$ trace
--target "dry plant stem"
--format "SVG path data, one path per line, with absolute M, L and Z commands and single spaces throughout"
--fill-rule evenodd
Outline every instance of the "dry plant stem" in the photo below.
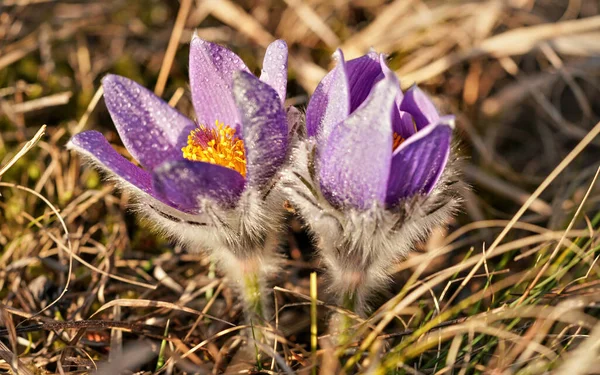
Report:
M 176 52 L 189 13 L 192 5 L 192 0 L 183 0 L 181 4 L 169 42 L 161 68 L 155 89 L 155 93 L 160 97 L 163 93 Z
M 27 142 L 17 154 L 12 158 L 11 158 L 7 164 L 0 168 L 0 180 L 3 174 L 11 167 L 25 154 L 32 148 L 34 147 L 37 142 L 41 139 L 45 132 L 46 125 L 42 125 L 31 140 Z

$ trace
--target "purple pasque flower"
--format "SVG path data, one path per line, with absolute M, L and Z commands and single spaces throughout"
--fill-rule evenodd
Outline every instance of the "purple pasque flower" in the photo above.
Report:
M 376 203 L 387 206 L 394 206 L 402 200 L 419 193 L 429 194 L 440 177 L 448 158 L 454 120 L 453 116 L 441 117 L 428 97 L 415 85 L 404 96 L 394 76 L 385 63 L 384 57 L 373 52 L 345 63 L 342 51 L 337 51 L 338 64 L 321 82 L 312 97 L 307 110 L 306 123 L 308 136 L 319 140 L 317 144 L 320 189 L 333 205 L 366 209 Z
M 283 189 L 316 235 L 321 253 L 332 279 L 332 290 L 338 294 L 342 301 L 355 300 L 359 312 L 369 291 L 378 287 L 388 276 L 389 263 L 402 257 L 435 226 L 443 224 L 454 210 L 458 201 L 456 178 L 453 166 L 448 165 L 454 121 L 454 116 L 441 116 L 426 94 L 414 85 L 404 95 L 395 76 L 386 65 L 384 57 L 374 52 L 346 62 L 341 51 L 335 53 L 337 65 L 320 83 L 311 98 L 306 113 L 306 127 L 307 139 L 301 142 L 293 153 L 291 167 L 286 170 Z
M 141 166 L 137 166 L 116 152 L 100 132 L 88 131 L 76 134 L 69 143 L 69 147 L 86 156 L 137 197 L 139 211 L 150 218 L 158 227 L 184 242 L 193 250 L 208 249 L 223 266 L 241 273 L 238 259 L 252 259 L 243 265 L 266 268 L 268 257 L 277 258 L 273 253 L 282 215 L 281 200 L 271 193 L 273 180 L 286 159 L 288 147 L 288 127 L 284 107 L 287 79 L 287 45 L 281 40 L 273 42 L 267 49 L 260 78 L 255 77 L 236 54 L 225 48 L 194 36 L 190 48 L 190 83 L 196 122 L 184 116 L 150 91 L 129 79 L 110 74 L 102 80 L 106 105 L 125 147 Z

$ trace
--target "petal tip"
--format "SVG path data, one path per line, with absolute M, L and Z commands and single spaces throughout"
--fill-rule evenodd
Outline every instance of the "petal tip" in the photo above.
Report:
M 408 93 L 421 93 L 423 92 L 418 86 L 416 83 L 414 83 L 405 91 Z
M 77 140 L 73 137 L 65 144 L 65 148 L 70 151 L 75 150 L 80 146 L 77 144 Z
M 190 58 L 194 54 L 196 54 L 203 50 L 208 50 L 215 47 L 221 47 L 219 44 L 211 42 L 203 38 L 198 35 L 196 30 L 193 34 L 190 43 Z
M 97 139 L 105 138 L 103 134 L 95 130 L 87 130 L 89 131 L 84 131 L 76 134 L 71 137 L 65 146 L 67 149 L 71 150 L 77 148 L 81 148 L 85 142 L 91 138 L 101 137 Z
M 335 52 L 332 55 L 332 57 L 338 64 L 345 61 L 345 59 L 343 51 L 339 48 L 337 48 Z
M 287 43 L 285 40 L 281 39 L 278 39 L 274 41 L 268 46 L 270 47 L 272 46 L 281 49 L 287 49 L 288 47 Z
M 391 70 L 387 64 L 387 59 L 383 54 L 379 54 L 379 62 L 380 66 L 385 78 L 395 80 L 400 86 L 400 82 L 397 76 L 393 70 Z
M 372 46 L 369 49 L 368 53 L 365 55 L 367 56 L 373 60 L 375 61 L 379 61 L 381 59 L 379 58 L 385 55 L 383 54 L 378 53 Z
M 65 148 L 68 150 L 72 150 L 78 147 L 79 147 L 79 143 L 77 137 L 79 135 L 75 135 L 65 144 Z
M 67 150 L 71 150 L 78 146 L 78 135 L 81 133 L 79 133 L 72 136 L 65 145 L 65 147 Z
M 120 90 L 119 85 L 122 85 L 131 87 L 131 85 L 139 85 L 138 83 L 126 77 L 115 74 L 108 74 L 103 77 L 101 81 L 105 96 L 110 95 Z
M 207 41 L 199 36 L 198 31 L 199 30 L 195 29 L 192 35 L 192 37 L 190 43 L 192 45 L 208 43 L 211 43 Z
M 454 130 L 456 127 L 456 119 L 454 115 L 448 115 L 440 118 L 440 122 L 445 124 L 450 127 L 451 130 Z
M 119 78 L 125 78 L 115 74 L 106 74 L 101 80 L 102 86 L 104 87 L 113 85 L 121 79 Z
M 413 84 L 406 92 L 399 108 L 402 111 L 407 112 L 412 115 L 415 121 L 417 128 L 421 129 L 430 124 L 438 123 L 440 119 L 440 115 L 435 105 L 428 95 L 415 84 Z

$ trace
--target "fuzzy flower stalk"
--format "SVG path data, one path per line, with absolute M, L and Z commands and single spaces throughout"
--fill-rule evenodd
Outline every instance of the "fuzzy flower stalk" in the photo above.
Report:
M 191 42 L 189 61 L 191 94 L 197 121 L 187 118 L 151 92 L 133 81 L 116 75 L 108 75 L 102 81 L 106 105 L 125 147 L 141 166 L 137 166 L 115 151 L 102 134 L 96 131 L 86 131 L 75 135 L 67 146 L 85 156 L 136 198 L 138 213 L 151 221 L 158 229 L 182 242 L 191 251 L 205 251 L 216 261 L 218 267 L 236 287 L 244 303 L 246 316 L 254 324 L 264 323 L 268 313 L 268 300 L 265 287 L 266 277 L 277 272 L 280 261 L 277 252 L 283 220 L 283 199 L 273 185 L 287 156 L 288 148 L 288 127 L 283 104 L 286 95 L 287 73 L 287 45 L 282 41 L 273 42 L 267 49 L 260 78 L 254 76 L 238 56 L 226 48 L 203 40 L 195 36 Z
M 363 316 L 367 313 L 369 296 L 388 286 L 392 264 L 406 256 L 416 242 L 425 238 L 431 230 L 446 223 L 456 209 L 459 201 L 459 182 L 451 154 L 451 141 L 454 125 L 453 116 L 440 116 L 430 99 L 416 86 L 403 94 L 396 78 L 386 65 L 384 57 L 374 52 L 353 60 L 345 61 L 342 52 L 338 50 L 335 55 L 338 64 L 319 84 L 309 103 L 306 114 L 306 138 L 300 141 L 292 154 L 292 161 L 284 173 L 283 190 L 313 233 L 329 278 L 331 292 L 336 296 L 338 305 Z M 344 335 L 352 321 L 338 316 L 333 329 Z

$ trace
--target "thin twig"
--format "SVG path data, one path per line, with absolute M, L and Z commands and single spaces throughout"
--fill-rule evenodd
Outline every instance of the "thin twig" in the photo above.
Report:
M 182 0 L 171 36 L 159 74 L 154 92 L 157 96 L 162 96 L 172 65 L 181 37 L 192 3 L 192 0 Z

